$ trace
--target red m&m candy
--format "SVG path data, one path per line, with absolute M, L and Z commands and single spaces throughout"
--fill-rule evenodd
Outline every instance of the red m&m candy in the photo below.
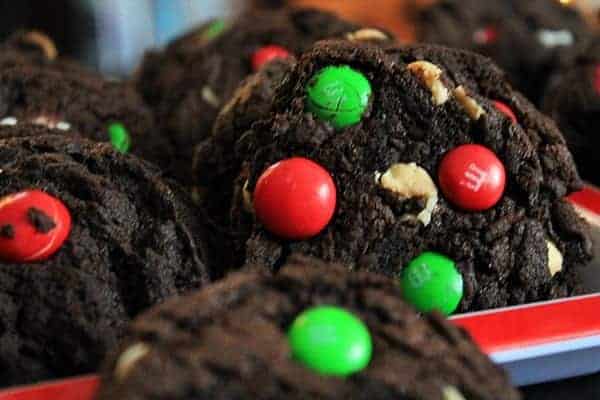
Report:
M 37 190 L 28 190 L 6 196 L 0 200 L 0 259 L 9 262 L 33 262 L 47 259 L 61 247 L 68 236 L 71 228 L 71 216 L 64 204 L 58 199 L 44 192 Z
M 499 35 L 496 28 L 492 26 L 488 26 L 477 30 L 473 33 L 473 41 L 477 44 L 484 45 L 491 44 L 497 41 Z
M 251 62 L 252 62 L 253 71 L 257 71 L 261 69 L 263 65 L 275 59 L 280 58 L 286 58 L 291 56 L 290 52 L 284 48 L 280 46 L 274 45 L 269 45 L 260 48 L 253 54 Z
M 306 239 L 319 233 L 329 222 L 334 214 L 336 203 L 336 187 L 330 174 L 322 167 L 316 163 L 306 158 L 295 157 L 278 162 L 267 169 L 260 177 L 257 182 L 253 197 L 254 210 L 259 221 L 271 232 L 279 236 L 289 239 Z
M 510 119 L 513 123 L 517 124 L 517 117 L 509 106 L 502 102 L 494 99 L 493 103 L 496 109 Z
M 505 188 L 506 178 L 505 169 L 502 163 L 494 153 L 484 146 L 472 144 L 468 145 L 462 145 L 448 152 L 444 157 L 439 167 L 438 173 L 439 183 L 444 196 L 451 202 L 462 209 L 470 211 L 481 211 L 491 208 L 500 200 Z

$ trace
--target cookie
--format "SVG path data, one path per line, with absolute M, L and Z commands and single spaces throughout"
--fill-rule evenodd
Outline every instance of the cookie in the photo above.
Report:
M 207 234 L 204 222 L 182 189 L 164 180 L 159 169 L 130 155 L 120 154 L 109 145 L 57 134 L 45 127 L 20 125 L 15 127 L 0 127 L 0 137 L 12 137 L 0 140 L 0 294 L 2 301 L 0 307 L 0 385 L 5 386 L 95 371 L 106 350 L 117 344 L 129 320 L 146 308 L 171 296 L 202 285 L 210 280 L 204 238 Z
M 460 273 L 464 282 L 458 311 L 478 310 L 549 299 L 579 293 L 575 268 L 591 259 L 591 245 L 587 228 L 563 197 L 583 186 L 564 140 L 556 126 L 504 80 L 502 72 L 488 59 L 467 51 L 424 45 L 382 49 L 372 45 L 340 41 L 325 41 L 301 56 L 300 61 L 287 72 L 267 113 L 251 122 L 241 120 L 234 145 L 214 143 L 213 154 L 233 152 L 222 165 L 215 165 L 212 180 L 217 185 L 203 187 L 203 196 L 229 206 L 213 207 L 210 215 L 222 221 L 233 247 L 223 249 L 226 265 L 239 266 L 248 261 L 275 273 L 291 253 L 298 252 L 340 262 L 355 270 L 368 270 L 399 278 L 410 263 L 426 252 L 434 252 L 450 260 Z
M 249 129 L 252 123 L 269 112 L 276 89 L 296 62 L 292 57 L 271 62 L 259 71 L 245 79 L 231 97 L 230 101 L 225 105 L 215 120 L 212 134 L 195 148 L 193 159 L 193 172 L 195 201 L 212 215 L 218 226 L 226 221 L 222 218 L 228 214 L 233 188 L 232 182 L 237 176 L 239 172 L 239 162 L 236 158 L 233 149 L 241 133 Z M 210 188 L 211 194 L 206 193 L 206 188 Z
M 600 136 L 597 131 L 600 124 L 600 37 L 596 37 L 592 44 L 581 53 L 572 64 L 556 74 L 549 86 L 543 102 L 543 110 L 554 119 L 562 130 L 582 176 L 591 182 L 600 185 L 600 174 L 597 167 L 598 163 L 597 150 L 600 146 Z
M 182 177 L 189 184 L 192 159 L 192 150 L 195 145 L 208 136 L 219 110 L 229 99 L 240 82 L 255 70 L 273 58 L 284 58 L 304 51 L 317 40 L 332 37 L 342 37 L 361 29 L 356 25 L 342 20 L 329 13 L 306 9 L 249 12 L 232 21 L 214 20 L 174 41 L 162 52 L 149 52 L 145 57 L 138 73 L 137 85 L 144 98 L 154 109 L 168 136 L 176 148 L 180 171 L 185 171 Z M 389 38 L 388 34 L 379 31 L 379 37 Z
M 400 292 L 394 280 L 366 272 L 350 273 L 345 268 L 309 258 L 294 256 L 278 275 L 270 276 L 254 272 L 237 273 L 206 289 L 168 302 L 145 313 L 130 326 L 128 337 L 105 365 L 98 399 L 281 399 L 439 399 L 519 399 L 519 394 L 510 385 L 504 373 L 479 351 L 464 331 L 453 326 L 436 313 L 420 317 L 400 296 Z M 316 329 L 329 332 L 333 350 L 316 334 L 308 338 Z M 356 365 L 346 357 L 349 347 L 361 363 Z M 326 359 L 310 359 L 315 353 L 328 354 Z M 309 355 L 303 345 L 310 345 Z
M 55 129 L 60 133 L 73 129 L 83 136 L 92 140 L 112 143 L 117 150 L 125 153 L 130 152 L 157 164 L 170 173 L 172 156 L 169 144 L 158 128 L 150 111 L 130 84 L 124 82 L 110 81 L 72 61 L 57 58 L 57 51 L 50 39 L 36 32 L 28 32 L 15 35 L 0 47 L 0 125 L 31 124 L 43 125 Z
M 446 45 L 476 51 L 491 58 L 507 72 L 510 81 L 531 100 L 535 102 L 540 101 L 549 77 L 556 68 L 574 56 L 579 46 L 587 41 L 590 34 L 584 19 L 573 5 L 565 5 L 559 0 L 533 0 L 529 1 L 509 0 L 504 1 L 454 0 L 442 0 L 422 10 L 418 23 L 418 37 L 420 41 Z

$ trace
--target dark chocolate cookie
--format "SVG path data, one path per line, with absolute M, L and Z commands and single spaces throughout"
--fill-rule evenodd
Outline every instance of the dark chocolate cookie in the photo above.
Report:
M 30 123 L 42 125 L 55 129 L 60 133 L 73 129 L 85 137 L 97 141 L 110 142 L 121 152 L 130 152 L 157 164 L 169 172 L 172 155 L 168 142 L 157 127 L 151 112 L 131 85 L 124 82 L 110 81 L 74 62 L 57 57 L 57 51 L 50 39 L 36 32 L 17 33 L 0 47 L 0 125 L 11 125 Z
M 359 30 L 358 26 L 342 20 L 331 14 L 314 10 L 302 9 L 249 12 L 232 21 L 214 20 L 176 40 L 162 52 L 151 52 L 146 55 L 140 69 L 137 82 L 138 88 L 148 103 L 153 107 L 167 134 L 176 148 L 180 171 L 185 171 L 182 178 L 189 183 L 193 146 L 209 135 L 218 111 L 228 100 L 241 81 L 271 58 L 297 54 L 305 50 L 316 41 L 325 38 L 340 38 Z M 388 34 L 377 31 L 377 39 L 388 39 Z
M 526 1 L 514 0 L 491 1 L 469 0 L 442 0 L 423 10 L 419 18 L 419 37 L 421 41 L 446 45 L 476 51 L 490 57 L 507 72 L 511 82 L 531 100 L 537 103 L 540 99 L 551 73 L 562 63 L 574 56 L 577 48 L 589 38 L 589 31 L 583 18 L 573 5 L 564 5 L 559 0 L 530 0 Z
M 427 251 L 439 252 L 454 261 L 462 274 L 464 289 L 460 311 L 483 309 L 566 296 L 578 292 L 574 267 L 590 260 L 591 248 L 587 227 L 562 198 L 582 185 L 562 135 L 553 123 L 506 83 L 500 70 L 488 59 L 467 51 L 424 45 L 382 50 L 374 46 L 335 41 L 318 43 L 286 74 L 268 113 L 250 123 L 238 116 L 240 130 L 231 135 L 237 142 L 213 140 L 213 154 L 234 153 L 213 168 L 215 173 L 203 191 L 208 204 L 224 204 L 212 208 L 211 214 L 222 221 L 231 236 L 234 249 L 225 249 L 224 256 L 233 267 L 252 262 L 274 272 L 284 263 L 288 254 L 298 252 L 344 263 L 351 269 L 368 270 L 399 277 L 410 261 Z
M 131 325 L 128 337 L 104 368 L 98 400 L 145 399 L 274 399 L 426 399 L 430 400 L 519 399 L 519 395 L 510 385 L 504 373 L 477 349 L 465 332 L 453 326 L 437 313 L 420 316 L 400 298 L 400 291 L 393 280 L 367 272 L 351 273 L 342 267 L 295 255 L 276 276 L 249 272 L 233 274 L 224 281 L 180 299 L 174 299 L 145 313 Z M 348 341 L 358 354 L 363 349 L 359 326 L 364 324 L 371 346 L 366 362 L 344 379 L 332 376 L 333 362 L 342 359 L 347 347 L 340 343 L 344 334 L 337 329 L 346 322 L 345 311 L 358 319 L 344 325 L 350 333 Z M 319 325 L 318 314 L 333 317 L 322 325 L 321 333 L 310 338 L 311 351 L 320 352 L 324 331 L 337 347 L 327 362 L 310 364 L 298 344 L 305 337 L 302 328 Z M 301 312 L 305 316 L 300 324 L 297 318 Z M 291 334 L 294 326 L 305 325 Z
M 580 54 L 572 64 L 556 75 L 550 84 L 544 99 L 543 108 L 558 124 L 565 135 L 570 149 L 573 154 L 581 175 L 586 179 L 600 186 L 600 176 L 598 151 L 600 144 L 600 37 L 596 37 L 593 43 Z
M 0 137 L 13 137 L 0 140 L 0 307 L 0 386 L 10 385 L 94 371 L 107 349 L 116 345 L 130 319 L 146 308 L 168 297 L 202 285 L 209 280 L 204 243 L 206 232 L 204 222 L 181 189 L 164 180 L 159 169 L 133 156 L 117 153 L 109 145 L 54 134 L 48 128 L 23 125 L 16 127 L 0 127 Z
M 197 203 L 207 210 L 219 226 L 226 222 L 224 218 L 229 210 L 233 187 L 231 183 L 239 173 L 239 162 L 233 149 L 240 135 L 250 128 L 251 124 L 265 115 L 269 112 L 277 88 L 295 63 L 295 58 L 287 58 L 271 62 L 255 74 L 251 75 L 243 81 L 216 118 L 212 134 L 195 148 L 193 160 L 194 196 Z M 210 196 L 205 192 L 209 186 L 211 191 Z

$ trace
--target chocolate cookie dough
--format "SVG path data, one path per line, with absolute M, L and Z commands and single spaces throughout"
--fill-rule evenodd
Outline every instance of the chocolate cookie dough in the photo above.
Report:
M 240 82 L 271 59 L 295 55 L 305 50 L 316 41 L 325 38 L 341 38 L 351 34 L 358 40 L 388 40 L 389 34 L 370 29 L 364 38 L 364 31 L 356 36 L 356 32 L 362 30 L 358 26 L 340 19 L 331 14 L 309 9 L 290 9 L 278 11 L 249 12 L 232 21 L 214 20 L 176 40 L 162 52 L 149 52 L 145 57 L 138 74 L 137 85 L 144 98 L 155 109 L 157 117 L 177 151 L 176 158 L 179 163 L 178 171 L 185 171 L 181 178 L 191 184 L 190 179 L 193 146 L 209 135 L 218 111 L 229 99 Z
M 5 386 L 95 371 L 106 350 L 117 344 L 129 320 L 143 310 L 171 296 L 202 285 L 210 279 L 205 262 L 208 256 L 203 244 L 206 231 L 204 222 L 180 188 L 165 181 L 157 168 L 130 155 L 124 155 L 112 149 L 110 145 L 59 135 L 45 127 L 22 125 L 15 127 L 0 127 L 0 137 L 13 137 L 0 140 L 0 353 L 0 385 Z
M 600 176 L 598 150 L 600 146 L 600 134 L 598 130 L 600 126 L 600 37 L 596 37 L 593 43 L 580 54 L 573 63 L 555 76 L 551 82 L 544 99 L 543 108 L 557 123 L 565 135 L 570 149 L 573 154 L 581 175 L 591 182 L 600 185 Z
M 195 399 L 426 399 L 431 400 L 520 399 L 518 392 L 511 388 L 505 374 L 477 349 L 465 332 L 453 326 L 437 313 L 420 316 L 400 298 L 400 292 L 394 280 L 366 272 L 350 273 L 343 267 L 295 256 L 274 276 L 251 272 L 237 273 L 210 287 L 182 298 L 171 300 L 145 313 L 130 326 L 128 337 L 105 365 L 98 399 L 170 399 L 174 400 Z M 328 370 L 353 363 L 345 357 L 350 348 L 364 363 L 343 379 Z M 327 353 L 327 360 L 308 360 L 313 355 Z M 312 350 L 306 354 L 305 343 Z
M 509 80 L 532 101 L 539 102 L 549 77 L 556 68 L 573 57 L 580 46 L 588 40 L 590 34 L 584 19 L 573 5 L 564 5 L 559 0 L 530 0 L 526 1 L 514 0 L 491 1 L 469 0 L 442 0 L 421 11 L 418 24 L 420 41 L 446 45 L 475 51 L 490 57 L 508 73 Z
M 224 249 L 222 259 L 230 260 L 225 265 L 239 266 L 248 261 L 275 273 L 291 253 L 298 252 L 340 262 L 355 270 L 368 270 L 400 278 L 407 265 L 425 252 L 433 252 L 450 260 L 462 275 L 463 291 L 458 311 L 485 309 L 567 296 L 579 291 L 574 267 L 590 260 L 591 248 L 587 228 L 563 197 L 583 186 L 564 140 L 556 125 L 507 84 L 501 71 L 488 59 L 467 51 L 423 45 L 383 49 L 370 45 L 339 41 L 320 42 L 286 73 L 269 110 L 251 123 L 233 115 L 240 123 L 232 136 L 236 144 L 213 140 L 213 154 L 234 153 L 215 166 L 202 191 L 208 204 L 213 204 L 211 215 L 221 219 L 234 247 Z M 257 99 L 246 95 L 231 110 L 243 109 L 244 98 Z
M 130 84 L 123 82 L 110 81 L 74 62 L 57 57 L 57 51 L 50 39 L 37 32 L 17 33 L 0 47 L 0 125 L 37 124 L 56 129 L 58 134 L 72 129 L 92 140 L 112 143 L 117 150 L 125 153 L 130 152 L 155 163 L 170 173 L 172 154 L 168 142 L 159 130 L 150 111 Z

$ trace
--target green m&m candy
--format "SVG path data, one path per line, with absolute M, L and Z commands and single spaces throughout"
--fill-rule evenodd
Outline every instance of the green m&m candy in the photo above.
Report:
M 120 152 L 124 153 L 128 152 L 131 146 L 131 140 L 128 132 L 124 125 L 120 123 L 116 122 L 117 123 L 111 123 L 108 127 L 108 132 L 110 141 L 114 148 Z
M 449 316 L 457 307 L 463 295 L 463 278 L 456 268 L 454 262 L 445 256 L 432 252 L 425 252 L 411 261 L 403 271 L 401 277 L 401 285 L 405 299 L 421 312 L 428 312 L 435 310 Z
M 319 119 L 328 121 L 337 129 L 353 125 L 359 122 L 367 107 L 372 92 L 370 83 L 364 75 L 348 66 L 330 66 L 322 69 L 313 76 L 308 84 L 307 91 L 307 109 Z
M 221 34 L 225 30 L 226 26 L 225 21 L 221 19 L 217 19 L 212 22 L 202 31 L 201 36 L 202 40 L 207 40 L 205 41 L 211 40 L 215 38 Z
M 372 356 L 372 341 L 369 331 L 362 321 L 352 314 L 341 308 L 333 306 L 319 306 L 307 310 L 300 314 L 293 322 L 288 332 L 288 339 L 294 358 L 310 369 L 323 375 L 346 376 L 359 371 L 366 367 Z

